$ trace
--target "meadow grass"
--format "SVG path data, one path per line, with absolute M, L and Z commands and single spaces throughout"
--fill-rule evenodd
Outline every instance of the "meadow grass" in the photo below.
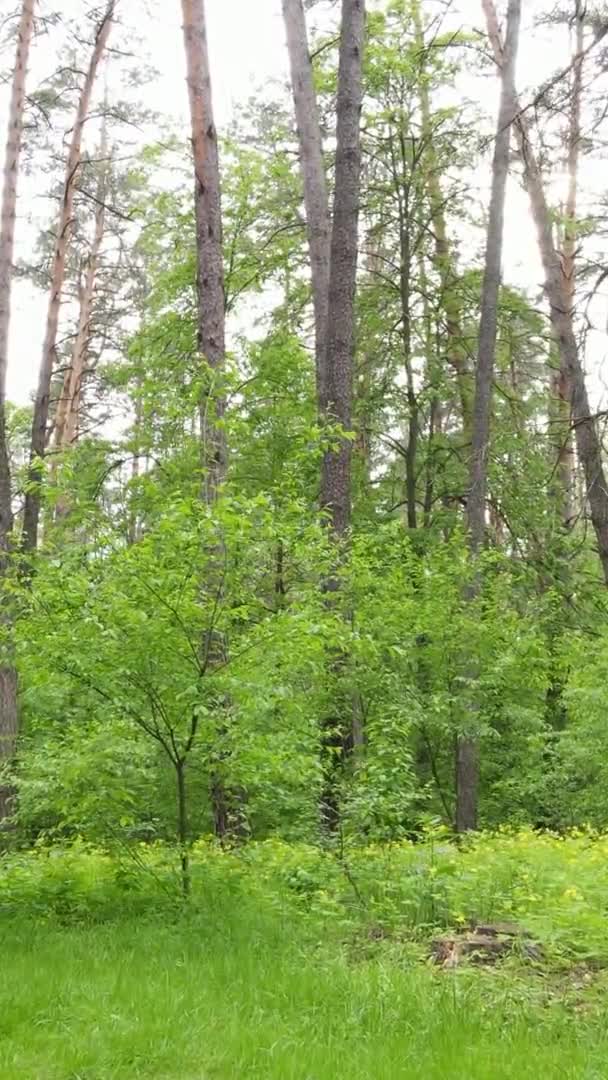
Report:
M 486 839 L 462 859 L 451 851 L 433 852 L 430 869 L 417 873 L 424 850 L 362 851 L 351 860 L 366 896 L 367 913 L 354 909 L 343 873 L 308 849 L 254 848 L 237 858 L 201 851 L 191 909 L 185 912 L 174 895 L 158 886 L 166 854 L 154 856 L 157 877 L 130 876 L 123 864 L 104 854 L 84 851 L 16 856 L 0 862 L 0 1080 L 351 1080 L 503 1080 L 606 1080 L 608 1073 L 607 980 L 602 970 L 579 970 L 581 924 L 600 962 L 605 939 L 604 840 L 592 847 L 581 837 L 565 843 L 527 837 Z M 527 915 L 542 907 L 549 945 L 553 925 L 563 945 L 539 968 L 509 960 L 494 967 L 440 970 L 425 961 L 429 939 L 454 909 L 456 917 L 476 902 L 487 916 L 527 905 Z M 438 887 L 437 861 L 451 867 Z M 378 914 L 384 912 L 386 933 L 377 933 Z M 383 871 L 386 900 L 379 903 Z M 426 925 L 433 913 L 438 927 Z
M 559 999 L 539 1001 L 517 974 L 473 971 L 435 972 L 417 963 L 381 953 L 354 959 L 331 943 L 326 947 L 292 923 L 245 920 L 238 930 L 217 911 L 211 922 L 197 918 L 170 925 L 138 920 L 84 928 L 18 923 L 1 928 L 2 980 L 0 994 L 0 1075 L 3 1080 L 121 1080 L 142 1077 L 166 1080 L 373 1080 L 415 1078 L 467 1080 L 577 1078 L 605 1080 L 608 1042 L 601 1005 L 582 1015 Z

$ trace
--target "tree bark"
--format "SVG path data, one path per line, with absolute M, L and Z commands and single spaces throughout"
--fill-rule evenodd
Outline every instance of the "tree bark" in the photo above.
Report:
M 585 489 L 605 584 L 608 585 L 608 486 L 603 461 L 602 447 L 595 420 L 590 408 L 583 369 L 578 349 L 568 297 L 564 284 L 561 259 L 554 242 L 551 215 L 546 196 L 542 172 L 531 144 L 528 122 L 520 107 L 514 77 L 509 77 L 508 84 L 513 109 L 516 114 L 515 133 L 534 220 L 545 277 L 545 287 L 549 302 L 552 328 L 560 354 L 560 363 L 570 382 L 572 422 L 574 429 L 577 453 L 585 475 Z M 501 66 L 503 62 L 502 42 L 493 0 L 482 0 L 489 38 L 497 65 Z
M 351 429 L 353 388 L 355 299 L 357 261 L 361 160 L 360 117 L 362 98 L 362 67 L 365 19 L 365 0 L 343 0 L 338 83 L 336 171 L 331 247 L 325 384 L 321 410 L 323 416 L 347 431 Z M 351 508 L 351 470 L 352 446 L 350 438 L 340 438 L 336 449 L 330 449 L 324 454 L 321 479 L 321 508 L 327 512 L 329 525 L 336 538 L 343 538 L 350 524 Z
M 41 465 L 46 448 L 51 385 L 56 349 L 56 344 L 70 233 L 72 224 L 74 198 L 80 165 L 83 132 L 89 113 L 91 98 L 99 66 L 108 42 L 117 0 L 108 0 L 104 14 L 97 26 L 94 45 L 79 100 L 67 160 L 51 272 L 51 282 L 45 336 L 33 417 L 30 452 L 29 486 L 25 497 L 22 546 L 25 552 L 33 552 L 37 547 L 41 500 L 40 484 L 41 478 Z
M 286 32 L 299 145 L 310 262 L 315 323 L 315 349 L 317 396 L 320 404 L 326 402 L 325 378 L 328 305 L 329 301 L 331 221 L 321 133 L 311 59 L 308 44 L 305 14 L 302 0 L 282 0 L 283 12 Z
M 581 110 L 585 11 L 580 0 L 575 0 L 575 49 L 572 66 L 572 79 L 567 140 L 567 165 L 568 187 L 564 214 L 565 220 L 562 233 L 561 266 L 564 290 L 571 318 L 574 318 L 575 297 L 578 173 L 581 131 Z M 563 355 L 559 355 L 559 362 L 552 379 L 554 443 L 556 448 L 557 476 L 559 483 L 559 498 L 562 522 L 566 528 L 571 528 L 576 518 L 574 445 L 571 424 L 571 402 L 572 392 L 568 372 L 563 361 Z
M 204 0 L 182 0 L 183 23 L 195 174 L 195 205 L 197 241 L 198 348 L 210 370 L 200 401 L 201 434 L 204 460 L 204 501 L 210 504 L 214 502 L 227 470 L 227 445 L 221 424 L 225 411 L 225 394 L 221 384 L 225 361 L 225 301 L 219 161 L 217 135 L 214 120 Z
M 517 111 L 510 88 L 514 81 L 521 9 L 519 0 L 509 0 L 507 18 L 506 42 L 501 71 L 501 94 L 492 171 L 492 179 L 480 319 L 467 505 L 467 522 L 471 555 L 475 558 L 483 547 L 485 535 L 489 444 L 498 319 L 498 309 L 502 270 L 502 255 L 504 228 L 504 213 L 512 126 Z M 477 708 L 473 706 L 468 721 L 472 728 L 458 736 L 456 767 L 456 830 L 462 832 L 476 828 L 479 774 L 478 748 L 476 734 Z M 474 585 L 469 596 L 473 601 L 479 589 Z
M 336 170 L 331 249 L 325 379 L 323 385 L 324 397 L 320 402 L 321 417 L 349 432 L 352 425 L 355 302 L 361 166 L 360 114 L 362 101 L 362 77 L 365 17 L 365 0 L 342 0 L 342 16 L 338 81 Z M 352 752 L 354 741 L 352 698 L 337 704 L 336 714 L 324 720 L 322 736 L 324 783 L 321 798 L 321 822 L 325 829 L 334 830 L 339 822 L 339 774 L 346 756 Z M 326 513 L 326 523 L 334 540 L 345 541 L 351 517 L 352 444 L 350 438 L 338 437 L 337 446 L 325 451 L 321 469 L 321 509 Z M 338 576 L 334 572 L 323 582 L 328 604 L 339 587 Z M 345 656 L 340 654 L 333 658 L 332 671 L 340 685 Z
M 197 239 L 198 348 L 204 363 L 203 384 L 199 405 L 203 479 L 200 497 L 208 507 L 215 504 L 227 473 L 227 444 L 222 422 L 225 414 L 226 400 L 223 384 L 225 361 L 225 302 L 220 173 L 217 136 L 214 119 L 204 0 L 182 0 L 183 27 L 191 121 L 195 179 L 195 208 Z M 229 791 L 218 768 L 211 779 L 211 798 L 216 835 L 221 839 L 230 831 L 239 796 Z M 213 598 L 216 612 L 221 609 L 224 551 L 221 542 L 208 552 L 209 567 L 204 588 Z M 227 660 L 227 644 L 215 625 L 210 625 L 201 644 L 205 668 L 210 670 Z M 219 760 L 222 765 L 228 755 L 225 747 L 228 735 L 222 720 L 218 725 Z
M 23 0 L 17 40 L 17 46 L 11 93 L 3 181 L 0 227 L 0 581 L 5 577 L 8 567 L 13 521 L 10 466 L 6 427 L 6 391 L 11 292 L 19 169 L 22 149 L 27 70 L 34 23 L 35 0 Z M 14 756 L 18 731 L 17 675 L 10 657 L 3 657 L 0 666 L 0 771 Z M 10 814 L 11 789 L 0 774 L 0 827 Z M 10 629 L 11 619 L 7 603 L 4 599 L 0 603 L 0 622 Z
M 94 235 L 90 251 L 87 259 L 84 280 L 79 289 L 79 319 L 69 367 L 65 373 L 61 393 L 56 412 L 54 439 L 56 450 L 61 451 L 69 447 L 75 442 L 78 435 L 82 380 L 85 368 L 90 337 L 90 328 L 99 258 L 105 231 L 106 166 L 102 163 L 102 172 L 99 179 L 96 196 L 97 204 Z M 107 152 L 107 142 L 104 129 L 100 147 L 100 159 L 104 164 Z

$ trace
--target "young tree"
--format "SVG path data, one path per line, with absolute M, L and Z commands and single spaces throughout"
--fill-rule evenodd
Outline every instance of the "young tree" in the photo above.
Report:
M 501 92 L 492 171 L 492 180 L 481 303 L 480 319 L 467 505 L 467 518 L 471 556 L 475 558 L 483 547 L 485 533 L 489 443 L 498 320 L 498 307 L 502 270 L 502 256 L 504 225 L 504 212 L 512 126 L 516 113 L 510 88 L 514 78 L 519 35 L 520 0 L 509 0 L 505 46 L 501 69 Z M 460 832 L 476 828 L 478 793 L 478 747 L 474 731 L 459 735 L 457 747 L 456 780 L 456 829 Z M 472 599 L 477 591 L 473 588 Z
M 81 151 L 84 128 L 89 114 L 91 99 L 98 70 L 107 45 L 115 12 L 116 0 L 109 0 L 104 13 L 96 28 L 93 48 L 80 95 L 66 163 L 65 176 L 56 231 L 45 336 L 33 417 L 30 453 L 30 468 L 29 483 L 25 499 L 23 523 L 23 550 L 32 553 L 37 547 L 41 501 L 40 484 L 40 468 L 45 452 L 51 388 L 63 287 L 66 273 L 66 262 L 73 214 L 74 198 L 81 161 Z
M 17 47 L 11 92 L 3 183 L 0 232 L 0 580 L 6 573 L 13 519 L 10 466 L 6 427 L 6 387 L 8 360 L 8 338 L 18 182 L 23 133 L 27 67 L 33 31 L 35 0 L 23 0 L 17 40 Z M 17 693 L 17 678 L 14 666 L 3 658 L 0 662 L 0 768 L 14 756 L 18 724 Z M 5 786 L 0 776 L 0 824 L 8 816 L 10 789 Z M 5 627 L 10 624 L 6 616 L 6 602 L 2 601 L 3 615 L 0 622 Z
M 315 320 L 315 347 L 318 401 L 324 406 L 326 399 L 326 349 L 330 275 L 330 244 L 331 224 L 327 183 L 323 158 L 322 139 L 312 65 L 308 44 L 305 14 L 302 0 L 283 0 L 283 7 L 300 152 L 300 164 L 303 184 Z

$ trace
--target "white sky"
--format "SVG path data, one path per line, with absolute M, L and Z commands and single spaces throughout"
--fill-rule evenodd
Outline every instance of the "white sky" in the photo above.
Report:
M 217 124 L 224 128 L 242 101 L 264 84 L 288 74 L 280 0 L 207 0 L 209 39 Z M 144 48 L 160 75 L 141 94 L 145 104 L 184 125 L 185 139 L 189 129 L 179 0 L 119 0 L 119 11 L 126 27 L 132 24 L 144 40 Z M 27 403 L 35 386 L 43 336 L 46 300 L 32 285 L 20 282 L 15 285 L 11 331 L 8 396 L 17 403 Z M 526 196 L 512 183 L 510 187 L 505 240 L 505 281 L 538 292 L 542 277 Z M 524 87 L 536 86 L 568 58 L 555 50 L 554 43 L 543 42 L 542 31 L 531 35 L 523 30 L 518 79 L 525 100 Z M 39 197 L 46 195 L 48 176 L 35 176 L 22 183 L 18 212 L 17 257 L 30 253 L 36 233 L 31 217 L 43 222 L 48 217 L 49 203 Z M 449 16 L 450 25 L 470 27 L 483 25 L 478 0 L 460 0 Z M 489 77 L 481 83 L 472 70 L 470 77 L 483 106 L 493 111 L 497 94 L 497 81 Z M 52 70 L 54 57 L 38 47 L 34 55 L 28 86 L 34 86 L 46 72 Z M 41 11 L 60 8 L 65 17 L 83 11 L 84 0 L 40 0 Z M 604 334 L 594 336 L 591 365 L 595 384 L 604 359 Z M 6 126 L 7 87 L 0 87 L 0 146 L 4 141 Z M 527 21 L 546 6 L 530 0 L 523 5 Z M 315 11 L 315 18 L 323 18 L 329 7 L 322 1 Z M 119 47 L 124 44 L 114 29 L 111 43 Z M 16 4 L 18 0 L 0 0 L 0 5 Z M 486 176 L 478 178 L 482 189 L 486 186 Z M 143 5 L 149 14 L 141 18 Z

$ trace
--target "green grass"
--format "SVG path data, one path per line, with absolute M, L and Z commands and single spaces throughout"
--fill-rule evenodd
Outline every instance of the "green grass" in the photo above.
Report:
M 0 1080 L 382 1080 L 607 1080 L 608 1070 L 608 837 L 580 833 L 564 839 L 524 832 L 479 837 L 460 850 L 444 841 L 351 849 L 347 873 L 335 858 L 312 847 L 269 841 L 227 853 L 203 841 L 193 851 L 193 903 L 186 914 L 179 898 L 176 852 L 159 844 L 116 856 L 83 845 L 8 854 L 0 862 Z M 429 938 L 474 918 L 515 918 L 543 943 L 544 961 L 539 968 L 511 960 L 490 968 L 437 969 L 427 962 Z
M 342 948 L 335 934 L 323 942 L 310 926 L 289 916 L 245 909 L 217 911 L 167 925 L 154 917 L 86 927 L 7 921 L 1 926 L 0 1069 L 1 1080 L 126 1080 L 141 1077 L 169 1080 L 374 1080 L 401 1078 L 472 1080 L 576 1078 L 606 1080 L 608 1040 L 600 999 L 573 1009 L 560 993 L 549 996 L 513 970 L 435 972 L 383 942 L 370 949 Z

